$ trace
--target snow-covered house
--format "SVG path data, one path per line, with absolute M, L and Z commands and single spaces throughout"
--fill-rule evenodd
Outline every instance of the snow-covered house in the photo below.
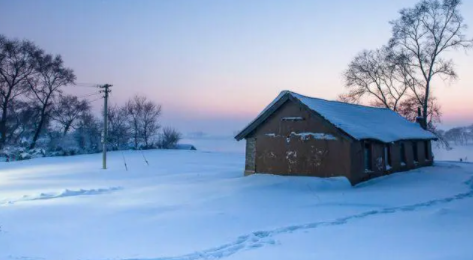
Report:
M 419 167 L 433 165 L 433 156 L 431 150 L 431 140 L 437 139 L 433 134 L 421 128 L 419 124 L 410 122 L 391 110 L 383 108 L 377 108 L 332 101 L 304 96 L 290 91 L 284 91 L 271 103 L 246 127 L 235 136 L 237 140 L 246 139 L 246 152 L 245 175 L 256 173 L 266 173 L 286 175 L 302 175 L 322 177 L 345 176 L 354 184 L 378 176 Z

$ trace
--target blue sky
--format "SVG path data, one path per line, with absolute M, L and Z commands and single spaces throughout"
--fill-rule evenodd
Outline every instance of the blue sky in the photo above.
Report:
M 75 70 L 78 83 L 113 83 L 112 103 L 121 103 L 134 94 L 145 95 L 163 105 L 163 124 L 177 127 L 184 132 L 199 131 L 223 134 L 229 134 L 241 128 L 277 95 L 281 90 L 288 89 L 308 95 L 332 99 L 344 91 L 342 74 L 350 60 L 362 49 L 376 48 L 387 42 L 390 35 L 389 21 L 397 18 L 399 9 L 415 5 L 416 1 L 407 0 L 391 1 L 310 1 L 304 0 L 288 1 L 250 0 L 228 1 L 220 0 L 186 1 L 180 0 L 158 1 L 32 1 L 12 1 L 0 0 L 0 33 L 10 37 L 32 40 L 49 52 L 62 55 L 67 65 Z M 473 104 L 470 100 L 473 95 L 473 57 L 462 52 L 447 54 L 455 60 L 460 80 L 446 84 L 441 82 L 434 87 L 443 108 L 445 126 L 473 123 Z M 473 26 L 473 1 L 465 2 L 461 9 L 467 23 Z M 82 95 L 90 93 L 91 89 L 78 87 L 67 91 Z M 469 28 L 468 35 L 473 38 L 473 31 Z M 97 110 L 100 104 L 95 101 Z

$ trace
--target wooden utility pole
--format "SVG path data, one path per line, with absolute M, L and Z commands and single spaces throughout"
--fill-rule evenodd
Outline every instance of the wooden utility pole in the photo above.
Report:
M 102 89 L 100 92 L 104 93 L 104 121 L 102 142 L 103 146 L 103 169 L 107 169 L 107 154 L 106 156 L 107 149 L 108 129 L 108 98 L 109 94 L 111 91 L 109 88 L 113 86 L 109 84 L 106 84 L 98 87 Z

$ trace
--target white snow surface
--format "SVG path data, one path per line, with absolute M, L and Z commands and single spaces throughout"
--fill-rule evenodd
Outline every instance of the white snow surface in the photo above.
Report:
M 394 174 L 369 181 L 353 187 L 343 178 L 326 179 L 267 175 L 260 174 L 243 177 L 244 155 L 240 152 L 223 152 L 171 150 L 143 151 L 149 163 L 148 167 L 140 151 L 114 152 L 109 154 L 109 170 L 101 170 L 101 154 L 36 159 L 18 162 L 0 163 L 0 202 L 14 202 L 0 204 L 0 260 L 78 260 L 133 259 L 137 260 L 248 259 L 325 259 L 397 259 L 473 259 L 472 234 L 473 226 L 473 163 L 441 162 L 440 154 L 436 152 L 435 166 Z M 124 168 L 123 155 L 128 165 L 128 172 Z
M 25 201 L 40 200 L 53 199 L 57 198 L 61 198 L 73 196 L 96 195 L 114 191 L 121 189 L 120 187 L 111 187 L 109 188 L 87 189 L 69 190 L 68 188 L 58 192 L 50 192 L 28 195 L 24 195 L 18 198 L 7 199 L 3 201 L 0 201 L 0 205 L 7 204 L 12 204 Z
M 460 158 L 462 161 L 469 162 L 473 162 L 473 144 L 463 145 L 458 145 L 450 144 L 452 145 L 451 150 L 443 149 L 436 143 L 433 143 L 433 148 L 435 159 L 445 160 L 452 161 L 460 161 Z
M 310 109 L 319 114 L 328 121 L 349 135 L 358 140 L 367 139 L 373 139 L 387 143 L 400 140 L 419 139 L 435 139 L 436 137 L 431 133 L 422 129 L 417 123 L 410 122 L 395 112 L 389 109 L 372 107 L 346 103 L 337 101 L 331 101 L 318 98 L 309 97 L 293 92 L 285 90 L 280 93 L 257 117 L 258 118 L 279 100 L 287 94 L 299 100 Z M 249 124 L 255 123 L 256 119 Z

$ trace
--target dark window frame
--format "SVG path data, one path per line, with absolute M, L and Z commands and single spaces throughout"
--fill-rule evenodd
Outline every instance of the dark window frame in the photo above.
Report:
M 429 149 L 429 141 L 424 141 L 424 151 L 425 159 L 426 161 L 430 161 L 431 159 L 431 155 Z
M 365 171 L 373 171 L 372 153 L 372 147 L 371 143 L 365 142 L 364 145 L 364 165 Z
M 389 144 L 385 144 L 384 149 L 384 157 L 386 169 L 389 165 L 390 168 L 392 165 L 392 160 L 391 149 L 391 145 Z
M 401 166 L 405 166 L 407 164 L 406 155 L 405 143 L 401 142 L 400 145 L 400 158 Z
M 412 142 L 413 160 L 415 162 L 419 162 L 418 147 L 418 143 L 419 142 L 416 141 Z

